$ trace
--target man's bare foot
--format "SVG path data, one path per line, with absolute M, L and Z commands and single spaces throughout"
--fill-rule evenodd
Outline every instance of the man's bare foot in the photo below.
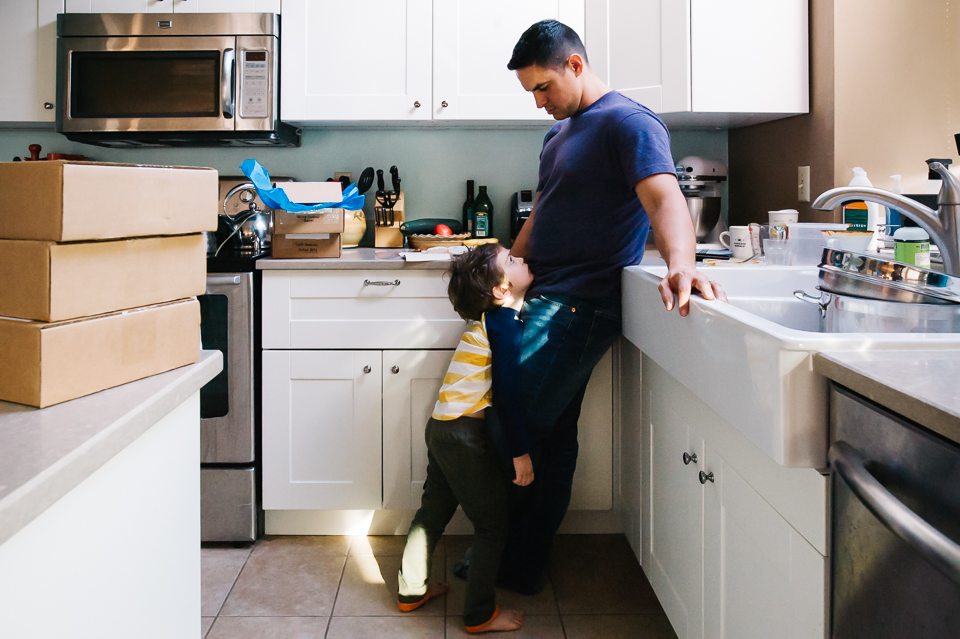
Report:
M 409 602 L 399 601 L 399 609 L 404 612 L 409 612 L 418 608 L 431 599 L 442 595 L 449 591 L 449 586 L 445 583 L 429 583 L 427 591 L 423 597 L 415 601 Z
M 518 630 L 523 627 L 523 611 L 511 609 L 500 609 L 498 616 L 474 630 L 469 632 L 474 634 L 490 632 L 506 632 Z

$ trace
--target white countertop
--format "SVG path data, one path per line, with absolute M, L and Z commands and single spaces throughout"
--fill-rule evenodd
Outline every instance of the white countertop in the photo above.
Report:
M 406 249 L 392 248 L 345 248 L 339 258 L 280 259 L 268 258 L 258 260 L 255 267 L 259 270 L 329 270 L 411 269 L 424 270 L 446 270 L 449 266 L 449 261 L 407 262 L 399 256 L 400 251 Z
M 222 370 L 222 354 L 218 351 L 203 351 L 197 363 L 43 409 L 0 401 L 0 545 L 75 487 L 197 391 Z

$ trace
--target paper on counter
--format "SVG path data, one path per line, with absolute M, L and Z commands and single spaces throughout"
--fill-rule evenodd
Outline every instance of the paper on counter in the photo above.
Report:
M 449 253 L 428 253 L 412 251 L 402 251 L 398 253 L 401 258 L 409 262 L 445 261 L 450 261 L 451 257 Z

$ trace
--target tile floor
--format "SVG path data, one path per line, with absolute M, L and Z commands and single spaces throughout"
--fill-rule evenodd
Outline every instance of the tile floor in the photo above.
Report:
M 434 579 L 450 583 L 450 592 L 411 613 L 400 613 L 396 604 L 397 578 L 405 537 L 266 537 L 250 548 L 206 547 L 202 549 L 202 614 L 201 637 L 208 639 L 307 639 L 396 638 L 437 639 L 466 636 L 461 618 L 465 583 L 454 577 L 451 570 L 470 542 L 470 536 L 445 537 L 436 550 L 433 566 Z M 569 639 L 676 639 L 656 597 L 623 535 L 563 535 L 556 538 L 551 559 L 548 585 L 542 594 L 526 597 L 507 592 L 500 593 L 499 605 L 525 610 L 525 627 L 506 636 L 518 638 Z

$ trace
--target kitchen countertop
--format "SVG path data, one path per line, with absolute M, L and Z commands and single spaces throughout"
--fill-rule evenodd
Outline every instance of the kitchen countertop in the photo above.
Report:
M 960 444 L 960 386 L 957 382 L 960 377 L 960 351 L 881 351 L 820 353 L 814 357 L 814 371 L 894 412 L 923 426 L 955 442 Z
M 278 259 L 268 258 L 257 260 L 256 265 L 258 270 L 370 270 L 381 269 L 446 270 L 450 261 L 406 262 L 399 256 L 399 252 L 405 249 L 391 248 L 344 248 L 340 258 L 291 259 Z
M 0 401 L 0 545 L 92 474 L 197 391 L 222 369 L 222 354 L 218 351 L 202 351 L 200 360 L 196 363 L 43 409 Z

